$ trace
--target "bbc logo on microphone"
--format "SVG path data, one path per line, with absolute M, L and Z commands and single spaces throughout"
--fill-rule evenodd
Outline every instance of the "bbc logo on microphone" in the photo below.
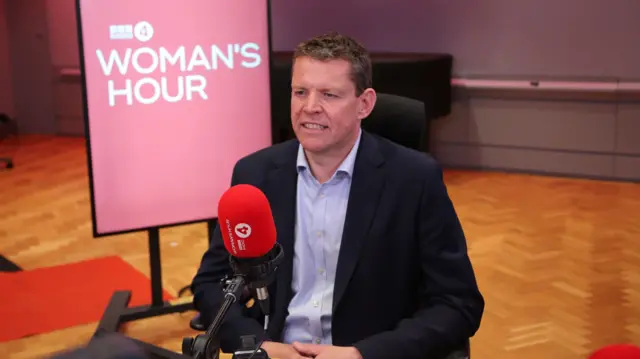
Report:
M 251 234 L 252 229 L 251 228 L 248 224 L 244 223 L 238 223 L 235 227 L 234 229 L 237 236 L 244 239 L 248 238 Z
M 247 238 L 251 235 L 252 231 L 251 226 L 245 223 L 238 223 L 234 228 L 235 235 L 243 239 L 238 239 L 237 242 L 237 246 L 239 251 L 243 251 L 246 250 L 246 246 L 244 238 L 245 239 Z

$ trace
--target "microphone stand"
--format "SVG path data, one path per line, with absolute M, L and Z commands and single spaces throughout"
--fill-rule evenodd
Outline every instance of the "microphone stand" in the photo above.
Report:
M 216 337 L 224 319 L 232 305 L 241 297 L 246 285 L 255 292 L 255 296 L 265 315 L 265 324 L 268 324 L 269 306 L 269 297 L 266 287 L 274 281 L 277 268 L 283 261 L 284 253 L 280 244 L 275 242 L 274 248 L 261 258 L 242 259 L 230 257 L 230 265 L 234 274 L 231 279 L 225 278 L 221 281 L 226 285 L 224 289 L 224 301 L 211 324 L 205 334 L 198 335 L 194 338 L 183 338 L 182 353 L 196 359 L 218 359 L 220 348 L 219 341 Z M 269 359 L 268 354 L 260 348 L 260 344 L 251 343 L 249 338 L 243 338 L 243 348 L 238 352 L 234 354 L 234 358 Z M 256 345 L 252 353 L 250 350 L 252 345 Z
M 245 278 L 241 275 L 237 275 L 230 279 L 222 279 L 226 286 L 224 290 L 224 301 L 217 313 L 212 323 L 205 334 L 200 334 L 193 338 L 183 338 L 182 349 L 183 354 L 187 355 L 195 359 L 218 359 L 220 346 L 217 339 L 214 339 L 218 332 L 227 313 L 231 307 L 240 297 L 243 292 L 245 284 Z

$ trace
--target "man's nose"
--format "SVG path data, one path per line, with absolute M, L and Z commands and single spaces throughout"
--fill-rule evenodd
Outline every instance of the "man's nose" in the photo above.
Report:
M 304 110 L 308 112 L 315 113 L 319 112 L 322 110 L 318 96 L 316 93 L 310 93 L 305 100 L 304 106 Z

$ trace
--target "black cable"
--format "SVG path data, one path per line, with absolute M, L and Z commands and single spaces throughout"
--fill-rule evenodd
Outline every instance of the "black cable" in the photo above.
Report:
M 249 357 L 248 359 L 252 359 L 253 357 L 261 347 L 261 346 L 264 342 L 265 339 L 262 339 L 258 344 L 252 353 Z M 267 354 L 268 356 L 268 353 Z
M 191 287 L 192 286 L 188 285 L 182 288 L 178 291 L 178 297 L 181 297 L 185 295 L 185 293 L 191 290 Z

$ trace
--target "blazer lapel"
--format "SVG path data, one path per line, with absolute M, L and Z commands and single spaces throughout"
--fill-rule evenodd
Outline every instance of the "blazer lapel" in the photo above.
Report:
M 334 288 L 333 311 L 337 307 L 345 292 L 357 263 L 361 248 L 365 242 L 375 214 L 384 183 L 383 164 L 383 158 L 378 148 L 375 138 L 363 131 L 359 152 L 356 158 L 350 192 L 336 274 Z
M 278 267 L 275 283 L 275 306 L 274 316 L 269 329 L 270 335 L 279 336 L 283 326 L 287 308 L 292 292 L 291 285 L 293 268 L 295 211 L 296 203 L 297 174 L 296 167 L 297 141 L 292 141 L 290 146 L 285 147 L 281 156 L 274 160 L 275 166 L 269 173 L 263 186 L 265 194 L 269 200 L 276 225 L 277 239 L 284 252 L 283 263 Z

